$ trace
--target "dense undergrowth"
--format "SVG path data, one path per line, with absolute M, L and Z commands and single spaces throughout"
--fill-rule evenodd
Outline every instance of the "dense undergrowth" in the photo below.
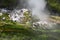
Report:
M 48 9 L 52 12 L 54 12 L 54 15 L 56 12 L 59 16 L 60 14 L 60 0 L 47 0 L 47 5 Z
M 25 24 L 24 26 L 21 24 L 14 22 L 7 22 L 7 24 L 4 20 L 3 23 L 5 25 L 1 25 L 0 27 L 0 40 L 52 40 L 50 39 L 55 40 L 60 40 L 59 36 L 60 37 L 59 35 L 60 31 L 57 29 L 53 30 L 45 29 L 40 28 L 40 30 L 34 29 L 35 28 L 25 27 Z M 0 23 L 1 24 L 2 20 Z M 18 26 L 18 24 L 19 24 L 19 25 Z M 58 34 L 58 35 L 57 36 L 57 34 Z
M 58 26 L 56 26 L 56 29 L 43 29 L 43 28 L 40 28 L 39 30 L 36 29 L 31 27 L 28 27 L 25 24 L 20 24 L 21 23 L 13 22 L 14 21 L 6 20 L 7 21 L 3 20 L 3 21 L 0 21 L 0 40 L 60 40 L 60 24 L 58 24 Z M 55 13 L 58 12 L 58 15 L 60 13 L 60 1 L 59 0 L 47 0 L 47 3 L 49 3 L 47 4 L 48 5 L 48 8 L 50 11 L 55 12 Z M 0 6 L 5 8 L 6 7 L 8 8 L 14 4 L 15 4 L 16 0 L 14 1 L 14 0 L 12 0 L 12 3 L 11 0 L 10 1 L 9 0 L 4 2 L 1 0 L 2 1 L 2 6 Z M 57 16 L 51 16 L 52 19 L 54 19 L 54 20 L 59 20 L 60 21 L 60 17 L 57 17 Z M 11 2 L 12 5 L 10 5 Z M 9 1 L 9 2 L 8 1 Z M 9 3 L 10 2 L 10 3 Z

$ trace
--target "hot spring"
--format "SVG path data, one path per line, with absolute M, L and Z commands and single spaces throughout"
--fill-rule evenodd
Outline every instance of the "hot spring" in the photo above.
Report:
M 5 34 L 2 32 L 2 33 L 0 33 L 0 34 L 2 34 L 2 37 L 0 39 L 3 39 L 3 40 L 5 39 L 8 40 L 8 37 L 9 39 L 15 39 L 16 38 L 17 40 L 20 40 L 21 39 L 21 40 L 24 40 L 25 39 L 25 40 L 60 40 L 60 23 L 56 23 L 56 22 L 50 21 L 50 17 L 51 16 L 49 10 L 46 8 L 47 3 L 46 0 L 19 0 L 19 3 L 16 8 L 11 11 L 10 10 L 1 9 L 1 15 L 2 13 L 7 13 L 11 15 L 10 18 L 12 18 L 13 22 L 17 21 L 17 23 L 19 23 L 23 20 L 20 21 L 20 17 L 24 17 L 23 14 L 25 11 L 30 11 L 31 13 L 30 15 L 32 19 L 31 20 L 32 22 L 31 23 L 32 25 L 30 29 L 33 29 L 32 32 L 29 30 L 28 31 L 23 31 L 23 34 L 22 33 L 17 33 L 16 31 L 15 33 L 12 32 L 11 35 L 13 35 L 13 36 L 11 36 L 8 34 L 6 37 L 4 36 Z M 20 4 L 23 5 L 23 7 L 20 7 Z M 28 33 L 31 33 L 31 35 L 29 34 Z M 23 11 L 21 12 L 21 10 Z M 33 32 L 34 34 L 32 34 Z M 26 34 L 28 34 L 27 36 Z M 24 32 L 26 32 L 24 33 Z M 25 34 L 25 33 L 27 33 Z M 22 34 L 20 35 L 20 34 Z M 33 35 L 31 36 L 31 35 Z M 21 36 L 23 36 L 21 37 Z M 2 37 L 4 37 L 2 38 Z M 3 38 L 5 38 L 3 39 Z M 19 39 L 19 38 L 21 38 Z M 59 21 L 58 21 L 59 22 Z M 28 22 L 27 22 L 28 23 Z M 28 25 L 28 24 L 27 25 Z M 23 29 L 22 29 L 23 30 Z M 24 35 L 23 34 L 24 34 Z

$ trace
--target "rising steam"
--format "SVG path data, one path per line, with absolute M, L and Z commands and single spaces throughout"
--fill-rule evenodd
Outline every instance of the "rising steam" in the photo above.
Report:
M 44 25 L 44 27 L 46 27 L 49 28 L 52 27 L 54 23 L 51 24 L 51 22 L 49 22 L 48 18 L 49 18 L 49 12 L 48 11 L 46 11 L 46 1 L 45 0 L 28 0 L 28 8 L 30 8 L 32 12 L 32 16 L 35 16 L 36 17 L 37 16 L 38 19 L 41 19 L 35 23 L 33 23 L 33 24 L 38 26 L 38 23 L 39 25 Z M 46 25 L 46 26 L 45 26 Z
M 40 20 L 44 20 L 48 18 L 48 16 L 46 12 L 45 13 L 45 8 L 46 4 L 45 0 L 29 0 L 28 3 L 28 4 L 32 11 L 32 15 L 36 15 Z

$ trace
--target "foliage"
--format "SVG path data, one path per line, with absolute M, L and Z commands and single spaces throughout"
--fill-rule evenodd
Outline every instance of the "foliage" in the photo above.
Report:
M 60 0 L 47 0 L 47 5 L 49 10 L 55 13 L 58 12 L 56 13 L 60 13 Z
M 0 8 L 6 8 L 11 9 L 16 6 L 18 2 L 16 1 L 18 0 L 0 0 Z
M 0 40 L 9 40 L 7 39 L 12 40 L 52 40 L 50 39 L 56 40 L 60 40 L 60 36 L 58 35 L 56 36 L 53 34 L 57 33 L 55 34 L 60 34 L 60 30 L 56 30 L 58 29 L 54 30 L 42 29 L 40 27 L 40 30 L 33 30 L 33 29 L 29 27 L 30 28 L 26 27 L 25 26 L 25 25 L 15 22 L 11 22 L 11 21 L 8 22 L 4 21 L 0 21 L 6 24 L 3 24 L 5 25 L 0 26 Z
M 6 21 L 10 20 L 9 14 L 7 13 L 2 13 L 2 15 L 0 17 L 0 21 L 5 21 L 6 19 Z

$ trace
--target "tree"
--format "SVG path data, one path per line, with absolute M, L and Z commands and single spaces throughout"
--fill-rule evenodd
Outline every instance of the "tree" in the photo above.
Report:
M 16 7 L 16 6 L 18 2 L 18 0 L 0 0 L 0 8 L 4 8 L 11 9 L 15 7 Z
M 58 13 L 60 16 L 59 12 L 60 14 L 60 0 L 47 0 L 47 6 L 48 8 L 51 12 Z

